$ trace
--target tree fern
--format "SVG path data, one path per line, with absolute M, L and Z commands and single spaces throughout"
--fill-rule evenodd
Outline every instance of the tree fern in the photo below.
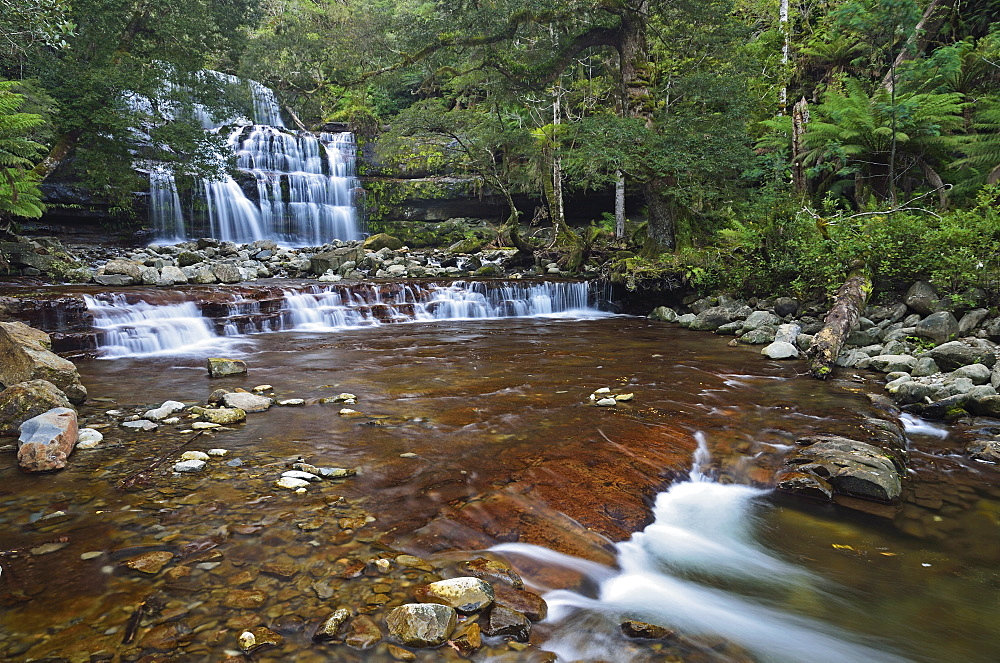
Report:
M 23 96 L 12 92 L 14 82 L 0 80 L 0 219 L 9 219 L 13 217 L 39 218 L 45 209 L 41 202 L 37 176 L 30 172 L 35 160 L 44 152 L 43 146 L 29 138 L 30 132 L 42 123 L 42 117 L 36 114 L 18 112 L 23 101 Z

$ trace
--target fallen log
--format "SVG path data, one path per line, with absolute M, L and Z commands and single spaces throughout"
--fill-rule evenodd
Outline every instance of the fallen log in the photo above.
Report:
M 853 270 L 836 295 L 834 304 L 825 318 L 823 327 L 814 337 L 810 345 L 805 352 L 808 366 L 811 373 L 816 379 L 826 379 L 831 373 L 846 339 L 854 328 L 867 301 L 872 289 L 871 278 L 861 270 Z

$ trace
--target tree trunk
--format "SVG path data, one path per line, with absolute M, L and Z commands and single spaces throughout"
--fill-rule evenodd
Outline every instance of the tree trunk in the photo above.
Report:
M 675 208 L 667 196 L 663 194 L 662 190 L 668 183 L 667 178 L 656 178 L 643 184 L 642 188 L 647 207 L 648 214 L 647 237 L 656 247 L 673 251 L 676 247 Z
M 35 167 L 34 171 L 43 181 L 51 175 L 66 158 L 75 146 L 83 133 L 81 129 L 76 129 L 60 137 L 51 150 L 48 156 Z
M 831 373 L 845 341 L 856 324 L 872 290 L 871 279 L 864 270 L 858 269 L 853 271 L 837 293 L 835 303 L 824 320 L 824 326 L 814 337 L 812 342 L 805 353 L 810 372 L 815 378 L 826 379 Z
M 914 44 L 914 49 L 904 48 L 900 50 L 881 83 L 883 88 L 891 92 L 895 85 L 894 72 L 902 63 L 924 52 L 927 46 L 937 35 L 938 31 L 944 23 L 953 7 L 954 0 L 931 0 L 914 29 L 913 35 L 907 40 L 907 44 Z
M 625 233 L 625 180 L 624 175 L 621 170 L 617 170 L 615 182 L 615 238 L 623 238 Z
M 793 106 L 792 115 L 792 179 L 795 190 L 800 194 L 805 194 L 808 181 L 805 172 L 805 167 L 801 160 L 805 151 L 803 140 L 810 119 L 807 100 L 803 97 Z

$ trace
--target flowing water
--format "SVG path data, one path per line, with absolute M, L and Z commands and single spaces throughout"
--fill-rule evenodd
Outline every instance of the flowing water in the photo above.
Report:
M 257 661 L 391 661 L 384 642 L 362 652 L 339 643 L 311 643 L 308 631 L 340 605 L 381 622 L 386 609 L 410 600 L 414 586 L 444 575 L 452 562 L 484 554 L 505 558 L 550 602 L 550 616 L 533 629 L 530 648 L 520 653 L 493 639 L 471 658 L 482 661 L 536 661 L 547 650 L 560 661 L 996 661 L 1000 655 L 1000 605 L 996 600 L 1000 559 L 1000 472 L 961 457 L 962 444 L 989 421 L 946 429 L 907 418 L 913 468 L 902 508 L 869 514 L 777 496 L 770 479 L 797 437 L 820 432 L 852 435 L 872 409 L 863 392 L 879 388 L 861 376 L 821 383 L 797 375 L 798 364 L 766 361 L 752 347 L 728 348 L 721 338 L 640 319 L 577 311 L 569 290 L 562 305 L 537 301 L 528 284 L 508 284 L 514 292 L 481 293 L 477 309 L 451 305 L 475 294 L 418 289 L 404 295 L 294 290 L 258 307 L 272 332 L 233 336 L 255 307 L 234 295 L 215 317 L 180 298 L 154 306 L 137 298 L 97 297 L 92 304 L 107 356 L 78 363 L 93 398 L 80 414 L 106 434 L 102 446 L 76 451 L 67 470 L 35 477 L 17 472 L 11 452 L 0 452 L 0 660 L 22 661 L 57 656 L 75 660 L 223 660 L 235 650 L 238 633 L 258 625 L 286 626 L 283 646 L 253 655 Z M 250 387 L 271 384 L 276 398 L 304 398 L 303 407 L 274 407 L 226 430 L 206 434 L 184 448 L 229 450 L 202 474 L 182 475 L 152 463 L 189 438 L 186 419 L 149 434 L 125 430 L 108 409 L 134 412 L 170 399 L 202 404 L 216 387 Z M 314 464 L 358 468 L 357 476 L 312 486 L 302 495 L 273 487 L 286 464 L 300 457 Z M 385 324 L 395 313 L 349 325 L 333 314 L 297 317 L 302 311 L 375 309 L 388 301 L 410 324 Z M 625 618 L 676 629 L 683 644 L 627 639 L 617 626 Z M 248 362 L 249 375 L 208 380 L 203 361 L 220 350 Z M 122 561 L 152 549 L 175 554 L 163 572 L 148 576 L 122 566 Z M 184 338 L 168 352 L 146 352 L 173 343 L 167 321 L 181 319 L 210 334 L 207 348 Z M 588 395 L 604 385 L 636 397 L 613 408 L 594 408 Z M 421 557 L 427 565 L 378 570 L 372 561 L 402 551 Z M 337 416 L 342 405 L 321 401 L 342 391 L 358 395 L 357 416 Z M 420 661 L 463 660 L 448 646 L 415 654 Z M 119 481 L 147 469 L 148 481 L 117 491 Z M 452 309 L 457 319 L 432 319 L 431 310 Z M 514 310 L 526 317 L 490 317 Z M 160 340 L 131 341 L 147 332 Z

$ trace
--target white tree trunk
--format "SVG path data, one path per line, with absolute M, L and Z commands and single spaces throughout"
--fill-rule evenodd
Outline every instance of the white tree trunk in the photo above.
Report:
M 620 238 L 624 237 L 625 231 L 625 177 L 621 170 L 616 170 L 615 193 L 615 237 Z

